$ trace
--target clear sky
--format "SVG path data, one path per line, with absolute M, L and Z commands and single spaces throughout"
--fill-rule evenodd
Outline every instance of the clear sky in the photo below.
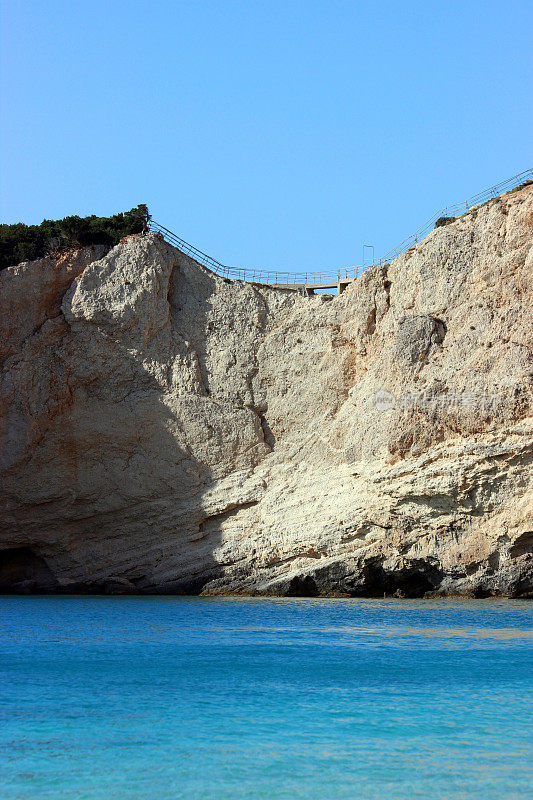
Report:
M 443 205 L 456 202 L 532 166 L 531 76 L 533 4 L 520 0 L 445 0 L 362 2 L 338 0 L 151 0 L 4 0 L 2 27 L 2 221 L 34 223 L 71 214 L 107 215 L 147 202 L 154 218 L 226 264 L 299 269 L 360 263 L 362 242 L 374 244 L 377 257 L 406 237 Z

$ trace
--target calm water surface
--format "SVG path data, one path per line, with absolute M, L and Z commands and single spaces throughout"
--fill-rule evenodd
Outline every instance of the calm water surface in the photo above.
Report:
M 311 800 L 415 798 L 502 800 L 532 798 L 531 604 L 517 601 L 433 601 L 367 600 L 54 597 L 1 597 L 0 604 L 1 798 L 171 800 L 215 800 L 303 798 Z

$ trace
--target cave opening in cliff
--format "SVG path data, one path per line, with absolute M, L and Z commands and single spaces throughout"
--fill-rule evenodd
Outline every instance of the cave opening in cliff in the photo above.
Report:
M 0 591 L 7 593 L 12 592 L 18 593 L 25 592 L 44 592 L 54 589 L 57 583 L 54 575 L 45 560 L 28 547 L 19 547 L 0 550 Z

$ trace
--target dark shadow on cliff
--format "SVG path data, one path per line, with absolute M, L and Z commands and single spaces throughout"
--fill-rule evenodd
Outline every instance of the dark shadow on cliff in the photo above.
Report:
M 321 596 L 365 597 L 374 598 L 393 597 L 420 598 L 435 591 L 441 584 L 444 573 L 438 560 L 430 557 L 426 559 L 405 559 L 402 565 L 392 570 L 386 568 L 384 557 L 374 556 L 369 558 L 361 558 L 357 563 L 350 566 L 344 561 L 338 561 L 323 567 L 319 567 L 310 574 L 304 574 L 281 580 L 275 585 L 274 593 L 286 596 L 312 597 Z
M 195 293 L 194 329 L 158 332 L 135 357 L 122 330 L 112 338 L 95 326 L 85 325 L 70 333 L 66 344 L 76 355 L 61 374 L 53 376 L 58 382 L 72 380 L 69 366 L 85 354 L 86 374 L 98 376 L 86 381 L 76 376 L 79 398 L 55 419 L 53 428 L 37 443 L 38 458 L 17 467 L 10 476 L 9 505 L 17 509 L 3 535 L 0 556 L 0 591 L 19 593 L 164 593 L 197 594 L 209 582 L 222 576 L 223 570 L 214 554 L 221 542 L 220 526 L 237 505 L 228 498 L 228 508 L 204 507 L 203 498 L 216 476 L 209 464 L 211 452 L 225 448 L 229 452 L 236 447 L 221 440 L 215 417 L 226 412 L 210 399 L 204 359 L 210 293 L 215 290 L 216 281 L 202 269 L 196 288 L 170 280 L 169 303 L 191 302 L 191 297 L 177 296 L 175 291 Z M 171 371 L 174 357 L 179 364 L 179 337 L 186 342 L 193 359 L 196 352 L 202 377 L 201 386 L 184 389 L 176 396 L 162 375 Z M 23 496 L 31 497 L 35 478 L 48 499 L 22 504 L 16 488 L 23 481 Z M 188 441 L 189 417 L 195 417 L 196 430 L 204 428 L 203 440 Z M 109 382 L 106 378 L 106 359 L 120 365 Z M 47 472 L 46 464 L 54 463 L 54 469 Z M 143 360 L 155 367 L 147 370 Z
M 0 592 L 20 594 L 37 593 L 124 594 L 149 593 L 197 594 L 208 581 L 220 577 L 221 570 L 213 554 L 220 541 L 219 530 L 207 525 L 201 498 L 213 478 L 210 468 L 195 457 L 171 432 L 176 421 L 161 399 L 161 389 L 155 380 L 145 372 L 142 377 L 142 400 L 138 406 L 133 398 L 106 404 L 102 411 L 116 421 L 117 437 L 110 448 L 109 459 L 104 458 L 95 470 L 90 446 L 77 436 L 75 421 L 64 425 L 62 451 L 68 453 L 70 462 L 55 468 L 62 479 L 50 489 L 54 495 L 71 494 L 74 499 L 67 505 L 52 503 L 25 509 L 3 541 L 24 542 L 24 546 L 5 546 L 0 552 Z M 128 480 L 128 462 L 134 459 L 143 465 L 136 477 Z M 99 386 L 92 386 L 88 401 L 98 400 Z M 129 453 L 133 432 L 138 425 L 134 451 Z M 97 498 L 88 480 L 99 485 Z M 122 438 L 125 427 L 129 434 Z

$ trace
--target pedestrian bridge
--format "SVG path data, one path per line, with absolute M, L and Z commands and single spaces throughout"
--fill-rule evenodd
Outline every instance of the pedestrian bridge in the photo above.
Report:
M 476 207 L 495 199 L 504 193 L 524 186 L 533 182 L 533 169 L 529 169 L 462 202 L 440 209 L 419 229 L 379 260 L 351 267 L 304 272 L 294 272 L 249 268 L 229 267 L 212 258 L 184 240 L 162 225 L 152 220 L 148 224 L 149 230 L 160 232 L 168 242 L 193 259 L 221 277 L 300 291 L 305 294 L 312 294 L 316 291 L 335 289 L 340 293 L 354 280 L 370 267 L 387 263 L 409 249 L 414 247 L 438 225 L 464 215 Z
M 214 259 L 188 243 L 171 231 L 160 224 L 151 220 L 149 224 L 149 230 L 161 233 L 167 241 L 181 251 L 219 276 L 226 278 L 268 285 L 286 289 L 297 290 L 307 294 L 313 294 L 315 290 L 321 290 L 334 289 L 341 293 L 351 281 L 360 276 L 362 272 L 372 266 L 372 262 L 364 265 L 314 272 L 291 272 L 250 268 L 229 267 Z

